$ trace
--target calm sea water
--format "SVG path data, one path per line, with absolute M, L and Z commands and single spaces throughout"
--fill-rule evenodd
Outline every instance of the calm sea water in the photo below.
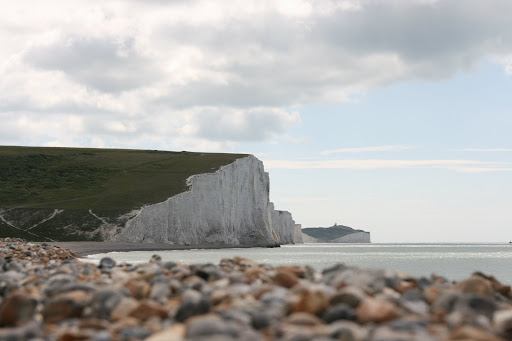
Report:
M 503 283 L 512 284 L 512 244 L 373 244 L 315 244 L 289 245 L 278 248 L 221 249 L 211 250 L 185 250 L 148 252 L 144 251 L 128 252 L 116 252 L 93 255 L 88 258 L 97 259 L 108 256 L 120 262 L 127 262 L 131 263 L 148 261 L 153 254 L 159 254 L 164 261 L 174 261 L 188 264 L 199 263 L 212 263 L 217 264 L 222 258 L 231 258 L 237 256 L 247 257 L 259 263 L 265 263 L 273 265 L 294 264 L 309 265 L 320 270 L 338 263 L 365 268 L 384 268 L 401 271 L 417 277 L 428 276 L 433 273 L 444 276 L 451 280 L 458 280 L 467 277 L 477 270 L 493 276 Z

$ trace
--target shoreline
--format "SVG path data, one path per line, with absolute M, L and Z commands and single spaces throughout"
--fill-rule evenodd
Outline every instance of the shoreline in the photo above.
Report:
M 255 248 L 278 247 L 280 246 L 236 245 L 223 245 L 201 244 L 187 245 L 159 243 L 145 243 L 123 242 L 87 242 L 77 241 L 75 242 L 44 242 L 46 244 L 70 250 L 78 257 L 85 257 L 91 255 L 112 252 L 150 251 L 163 251 L 182 250 L 205 249 L 225 249 L 248 248 Z M 43 243 L 36 243 L 42 245 Z

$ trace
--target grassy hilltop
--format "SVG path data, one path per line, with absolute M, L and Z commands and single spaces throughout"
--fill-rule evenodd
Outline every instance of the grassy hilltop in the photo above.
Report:
M 25 237 L 29 239 L 37 239 L 34 234 L 44 240 L 46 235 L 52 234 L 52 225 L 38 224 L 34 229 L 34 225 L 56 209 L 67 211 L 65 215 L 60 214 L 58 219 L 52 219 L 52 223 L 66 224 L 85 216 L 84 212 L 93 219 L 87 210 L 94 210 L 103 213 L 108 212 L 123 213 L 144 205 L 163 201 L 186 190 L 186 178 L 195 174 L 214 172 L 222 166 L 233 162 L 237 159 L 247 155 L 241 154 L 202 153 L 141 150 L 33 147 L 22 147 L 0 146 L 0 206 L 3 216 L 8 216 L 19 224 L 15 230 L 4 221 L 0 219 L 0 237 Z M 90 224 L 84 221 L 82 227 L 91 229 Z M 82 237 L 63 238 L 66 239 L 81 239 Z

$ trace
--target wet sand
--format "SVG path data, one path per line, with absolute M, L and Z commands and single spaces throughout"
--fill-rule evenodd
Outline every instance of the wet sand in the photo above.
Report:
M 47 242 L 46 244 L 52 245 L 71 250 L 79 257 L 83 257 L 89 255 L 101 253 L 114 252 L 143 251 L 159 251 L 180 250 L 203 249 L 241 248 L 259 247 L 253 245 L 249 246 L 245 245 L 213 245 L 209 244 L 189 245 L 183 245 L 159 243 L 141 243 L 119 242 Z M 266 246 L 258 246 L 262 248 Z

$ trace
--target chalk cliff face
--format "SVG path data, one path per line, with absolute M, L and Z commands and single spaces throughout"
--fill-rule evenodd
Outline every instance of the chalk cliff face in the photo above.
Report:
M 217 172 L 191 176 L 188 180 L 189 191 L 176 195 L 163 202 L 146 206 L 135 212 L 133 217 L 129 219 L 123 227 L 111 226 L 105 230 L 106 238 L 115 241 L 140 242 L 159 242 L 175 244 L 214 244 L 237 245 L 275 245 L 302 242 L 295 232 L 295 224 L 289 212 L 274 210 L 274 206 L 269 200 L 269 178 L 263 167 L 263 163 L 253 156 L 247 156 L 220 168 Z

